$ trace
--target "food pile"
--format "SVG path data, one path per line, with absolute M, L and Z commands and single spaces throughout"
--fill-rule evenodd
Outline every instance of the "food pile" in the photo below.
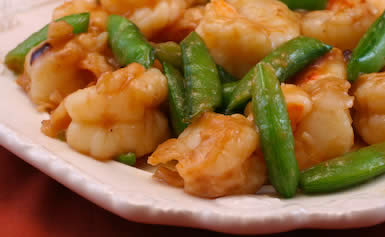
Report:
M 148 163 L 157 167 L 153 177 L 172 186 L 184 188 L 185 192 L 199 197 L 210 198 L 243 194 L 255 194 L 263 185 L 270 183 L 283 198 L 293 198 L 299 189 L 306 193 L 320 193 L 338 191 L 364 182 L 385 172 L 385 72 L 381 72 L 385 65 L 385 3 L 381 0 L 144 0 L 74 0 L 66 2 L 54 10 L 51 22 L 9 52 L 4 63 L 18 75 L 17 83 L 23 88 L 38 110 L 50 113 L 50 119 L 42 122 L 42 132 L 48 136 L 65 140 L 72 149 L 100 160 L 116 160 L 134 167 L 136 159 L 148 159 Z

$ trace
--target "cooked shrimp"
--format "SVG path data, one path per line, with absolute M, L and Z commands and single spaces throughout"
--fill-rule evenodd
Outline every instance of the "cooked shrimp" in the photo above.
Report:
M 64 106 L 64 101 L 60 103 L 60 104 L 51 114 L 49 120 L 46 120 L 42 121 L 42 124 L 41 131 L 46 135 L 53 138 L 57 138 L 60 133 L 65 131 L 68 127 L 70 124 L 72 120 Z
M 292 130 L 295 131 L 297 126 L 301 121 L 304 118 L 311 112 L 312 108 L 312 102 L 309 94 L 307 94 L 304 90 L 297 86 L 290 84 L 281 84 L 281 88 L 286 101 L 289 117 L 291 124 Z M 251 101 L 247 106 L 245 110 L 245 114 L 250 121 L 254 121 L 254 117 L 252 111 L 252 106 Z
M 86 86 L 90 82 L 90 77 L 86 72 L 79 69 L 77 65 L 81 59 L 81 49 L 75 44 L 66 45 L 62 50 L 55 51 L 51 48 L 50 44 L 44 43 L 43 44 L 32 50 L 27 57 L 25 65 L 25 72 L 24 76 L 29 83 L 27 91 L 32 101 L 38 106 L 38 110 L 42 111 L 55 109 L 66 96 L 77 90 Z
M 171 139 L 159 146 L 155 152 L 151 155 L 148 161 L 151 165 L 168 164 L 173 161 L 177 161 L 176 170 L 167 169 L 167 172 L 158 172 L 157 178 L 161 178 L 165 181 L 178 186 L 184 185 L 184 190 L 189 193 L 201 197 L 212 198 L 237 194 L 249 194 L 254 193 L 266 182 L 266 169 L 264 161 L 261 157 L 256 155 L 259 144 L 258 136 L 253 124 L 241 115 L 237 115 L 227 116 L 208 112 L 192 124 L 180 135 L 178 139 Z M 183 182 L 179 181 L 183 178 Z
M 353 87 L 353 94 L 356 98 L 354 118 L 354 125 L 356 129 L 365 142 L 369 144 L 373 144 L 385 142 L 385 107 L 384 103 L 385 97 L 385 72 L 377 73 L 362 75 L 355 83 Z
M 66 96 L 77 90 L 85 87 L 90 81 L 94 80 L 103 73 L 115 69 L 109 62 L 110 58 L 106 56 L 108 49 L 107 45 L 108 36 L 106 32 L 100 34 L 96 33 L 88 33 L 79 35 L 74 37 L 71 26 L 68 28 L 59 23 L 53 23 L 48 32 L 48 40 L 35 48 L 27 55 L 25 65 L 25 71 L 24 76 L 20 78 L 19 82 L 26 90 L 32 100 L 38 107 L 42 111 L 55 109 Z
M 157 146 L 168 138 L 169 132 L 167 118 L 156 108 L 167 99 L 168 90 L 166 77 L 158 70 L 154 68 L 146 71 L 144 67 L 135 63 L 127 67 L 114 72 L 110 72 L 104 73 L 95 85 L 82 90 L 79 90 L 66 98 L 64 105 L 72 121 L 68 128 L 66 136 L 68 144 L 76 150 L 101 160 L 111 159 L 117 155 L 128 152 L 134 152 L 139 157 L 145 155 L 154 151 Z
M 103 10 L 97 0 L 72 0 L 65 3 L 55 9 L 53 15 L 53 19 L 56 20 L 62 17 L 74 14 L 77 14 L 86 12 L 90 12 L 90 17 L 89 32 L 102 32 L 106 30 L 106 26 L 108 14 L 105 10 Z
M 142 1 L 132 0 L 101 0 L 101 4 L 105 9 L 111 13 L 118 14 L 122 14 L 134 22 L 140 29 L 147 38 L 151 38 L 159 33 L 159 32 L 172 25 L 181 17 L 186 9 L 192 5 L 193 1 L 191 0 L 146 0 Z
M 55 20 L 62 17 L 73 14 L 77 14 L 85 12 L 89 12 L 98 8 L 99 4 L 98 5 L 98 0 L 74 0 L 70 1 L 65 2 L 54 10 L 53 15 L 53 19 Z
M 296 154 L 300 169 L 308 168 L 318 163 L 341 155 L 349 151 L 354 143 L 354 135 L 352 125 L 352 121 L 349 110 L 353 105 L 353 97 L 349 96 L 348 92 L 351 84 L 346 79 L 346 66 L 342 52 L 335 48 L 333 51 L 326 55 L 313 65 L 306 70 L 299 78 L 300 80 L 298 85 L 310 95 L 313 105 L 311 112 L 304 118 L 300 121 L 294 134 Z
M 201 6 L 194 7 L 187 9 L 181 17 L 173 24 L 166 28 L 160 32 L 155 36 L 154 36 L 153 40 L 161 42 L 174 41 L 178 42 L 182 40 L 190 33 L 196 29 L 204 15 L 205 7 L 201 5 Z
M 380 13 L 384 12 L 385 8 L 385 1 L 381 0 L 367 0 L 378 9 Z
M 316 38 L 326 43 L 334 46 L 343 50 L 348 49 L 353 49 L 370 26 L 376 19 L 380 13 L 378 9 L 366 0 L 333 0 L 329 2 L 328 10 L 314 11 L 310 12 L 304 15 L 301 25 L 302 34 L 311 37 Z
M 241 78 L 261 59 L 283 43 L 298 36 L 300 32 L 299 18 L 295 13 L 289 10 L 285 4 L 276 0 L 230 0 L 227 2 L 223 0 L 214 0 L 206 6 L 205 15 L 196 30 L 204 40 L 217 63 L 225 67 L 229 72 L 238 77 Z
M 147 8 L 145 7 L 151 8 L 155 7 L 155 6 L 160 0 L 139 0 L 141 1 L 135 0 L 100 0 L 100 2 L 103 8 L 104 8 L 111 13 L 116 14 L 129 14 L 140 8 Z

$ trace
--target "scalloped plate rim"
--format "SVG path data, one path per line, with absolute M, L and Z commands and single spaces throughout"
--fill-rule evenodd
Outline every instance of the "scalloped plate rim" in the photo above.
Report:
M 37 142 L 12 128 L 12 121 L 4 123 L 0 122 L 0 144 L 46 174 L 80 195 L 103 208 L 128 220 L 143 223 L 190 227 L 205 229 L 221 232 L 236 234 L 258 234 L 275 233 L 302 228 L 318 228 L 339 229 L 371 226 L 385 221 L 385 179 L 381 179 L 381 194 L 375 197 L 380 200 L 363 206 L 359 197 L 353 200 L 354 207 L 343 210 L 328 210 L 334 205 L 319 207 L 307 207 L 289 200 L 274 200 L 287 205 L 276 211 L 264 212 L 260 215 L 257 208 L 255 213 L 242 213 L 243 208 L 249 208 L 242 206 L 239 210 L 230 208 L 226 209 L 222 204 L 230 205 L 235 202 L 248 199 L 257 204 L 264 205 L 258 200 L 254 200 L 254 196 L 240 197 L 232 197 L 208 201 L 177 193 L 181 199 L 180 204 L 135 193 L 135 187 L 132 185 L 132 190 L 124 193 L 101 181 L 103 174 L 98 177 L 93 177 L 64 159 L 60 155 L 56 155 L 44 147 L 45 144 Z M 27 97 L 20 97 L 20 91 L 11 91 L 11 95 L 24 103 Z M 187 201 L 198 204 L 198 208 L 180 205 Z M 148 179 L 150 175 L 144 172 L 139 174 L 141 179 Z M 360 194 L 358 189 L 346 194 L 346 198 L 355 193 Z M 127 172 L 133 175 L 136 171 L 127 167 Z M 150 184 L 149 188 L 161 185 L 154 182 Z M 0 74 L 0 79 L 11 76 L 5 76 Z M 0 85 L 9 83 L 1 80 Z M 5 89 L 0 86 L 0 93 Z M 360 205 L 356 206 L 354 201 L 357 201 Z M 0 101 L 0 106 L 5 102 Z M 0 120 L 4 118 L 0 114 Z M 266 202 L 272 201 L 268 198 Z

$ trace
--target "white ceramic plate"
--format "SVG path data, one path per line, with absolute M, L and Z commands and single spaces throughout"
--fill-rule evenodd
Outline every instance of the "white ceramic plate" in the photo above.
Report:
M 258 195 L 231 197 L 210 200 L 200 199 L 187 195 L 180 190 L 153 181 L 149 172 L 129 167 L 116 162 L 102 163 L 89 158 L 72 150 L 64 143 L 47 137 L 40 133 L 40 122 L 49 116 L 37 112 L 25 94 L 15 83 L 15 77 L 0 63 L 0 143 L 23 159 L 79 194 L 102 207 L 129 220 L 146 223 L 184 226 L 208 229 L 222 232 L 242 234 L 272 233 L 301 228 L 344 228 L 370 226 L 385 221 L 385 177 L 381 178 L 355 189 L 336 194 L 320 196 L 299 196 L 290 200 L 277 199 L 273 194 L 271 188 L 267 187 Z M 12 5 L 10 0 L 0 0 L 0 49 L 1 61 L 7 51 L 46 23 L 50 18 L 52 10 L 58 3 L 54 1 L 15 14 L 10 11 L 5 12 L 3 4 Z M 26 0 L 16 0 L 26 4 Z

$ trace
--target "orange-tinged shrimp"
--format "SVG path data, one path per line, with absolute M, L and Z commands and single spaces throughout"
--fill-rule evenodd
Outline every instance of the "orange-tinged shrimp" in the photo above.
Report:
M 184 39 L 190 33 L 195 30 L 198 26 L 204 15 L 205 10 L 204 6 L 200 5 L 195 7 L 189 8 L 185 11 L 183 15 L 173 24 L 164 29 L 157 34 L 153 39 L 158 42 L 174 41 L 178 42 Z
M 106 31 L 106 27 L 108 14 L 105 10 L 103 10 L 97 0 L 71 0 L 73 1 L 68 1 L 64 3 L 60 6 L 55 9 L 53 15 L 53 19 L 56 20 L 62 17 L 74 14 L 77 14 L 86 12 L 90 12 L 90 17 L 89 32 L 97 32 L 102 33 L 100 32 Z
M 384 12 L 385 8 L 385 1 L 381 0 L 367 0 L 376 7 L 381 13 Z
M 154 151 L 156 147 L 167 139 L 169 135 L 168 122 L 166 117 L 158 108 L 167 98 L 168 91 L 166 78 L 159 70 L 154 68 L 147 70 L 141 65 L 135 63 L 117 71 L 104 73 L 99 79 L 95 85 L 77 91 L 66 98 L 63 103 L 64 109 L 61 105 L 52 115 L 50 121 L 43 124 L 43 131 L 52 136 L 61 130 L 66 129 L 66 124 L 70 120 L 66 133 L 66 139 L 69 145 L 76 150 L 100 160 L 107 160 L 126 152 L 134 152 L 137 156 L 141 157 Z
M 53 19 L 56 20 L 62 17 L 67 16 L 73 14 L 77 14 L 85 12 L 89 12 L 98 8 L 98 0 L 73 0 L 71 1 L 67 1 L 65 2 L 54 10 L 53 15 Z
M 24 75 L 20 78 L 19 82 L 26 90 L 31 99 L 38 107 L 38 109 L 42 111 L 55 109 L 66 96 L 77 90 L 85 87 L 92 81 L 105 72 L 113 71 L 114 67 L 109 62 L 107 42 L 108 36 L 107 32 L 101 33 L 87 33 L 75 36 L 66 32 L 64 27 L 60 30 L 54 30 L 62 25 L 54 24 L 49 28 L 48 39 L 40 45 L 32 49 L 26 58 Z
M 91 79 L 84 71 L 77 67 L 82 58 L 81 48 L 76 44 L 68 44 L 63 48 L 59 50 L 53 50 L 49 44 L 43 43 L 35 48 L 27 55 L 25 65 L 25 71 L 24 76 L 29 83 L 26 87 L 28 90 L 27 92 L 32 101 L 36 104 L 39 111 L 43 111 L 55 109 L 66 96 L 77 90 L 85 87 Z
M 134 0 L 101 0 L 101 6 L 110 13 L 123 15 L 125 16 L 136 24 L 147 38 L 151 38 L 159 34 L 160 32 L 174 24 L 183 15 L 184 11 L 190 7 L 195 2 L 192 0 L 140 0 L 142 1 Z
M 380 73 L 366 74 L 359 77 L 359 79 L 354 83 L 352 92 L 356 99 L 356 102 L 354 107 L 355 111 L 354 116 L 354 125 L 356 129 L 365 142 L 369 144 L 373 144 L 385 142 L 385 108 L 384 104 L 385 98 L 385 72 Z
M 237 115 L 227 116 L 208 112 L 195 121 L 180 135 L 178 139 L 172 139 L 167 141 L 158 147 L 156 151 L 150 156 L 148 161 L 151 165 L 168 164 L 174 166 L 169 162 L 176 162 L 175 170 L 162 166 L 156 173 L 156 177 L 175 186 L 184 186 L 184 190 L 189 193 L 201 197 L 212 198 L 237 194 L 251 194 L 256 192 L 266 181 L 266 169 L 264 161 L 260 155 L 256 155 L 259 144 L 258 136 L 253 124 L 241 115 Z
M 50 118 L 51 119 L 42 121 L 42 125 L 41 130 L 44 134 L 53 138 L 57 138 L 61 132 L 63 132 L 67 129 L 70 124 L 72 120 L 67 111 L 64 105 L 64 102 L 61 102 L 59 106 L 51 113 Z
M 100 2 L 103 7 L 104 8 L 110 12 L 114 14 L 126 14 L 132 12 L 137 8 L 146 7 L 153 8 L 156 3 L 160 1 L 158 0 L 140 0 L 142 1 L 134 0 L 100 0 Z
M 196 30 L 204 40 L 216 62 L 224 67 L 231 73 L 237 77 L 241 78 L 260 60 L 273 50 L 282 44 L 300 35 L 300 27 L 299 18 L 297 14 L 289 10 L 285 4 L 276 0 L 231 0 L 227 1 L 221 0 L 214 0 L 206 6 L 205 14 Z
M 294 134 L 296 154 L 300 169 L 305 169 L 326 160 L 334 158 L 347 152 L 351 149 L 354 144 L 354 135 L 352 125 L 352 121 L 349 110 L 353 105 L 353 97 L 349 96 L 350 83 L 346 79 L 346 64 L 342 53 L 339 49 L 334 49 L 305 71 L 299 78 L 298 86 L 307 92 L 311 97 L 313 104 L 311 112 L 304 118 L 300 121 Z
M 311 37 L 316 38 L 326 43 L 341 49 L 343 50 L 348 49 L 353 49 L 370 26 L 374 22 L 381 12 L 367 0 L 334 0 L 329 2 L 328 9 L 319 11 L 314 11 L 304 14 L 301 25 L 302 34 Z

